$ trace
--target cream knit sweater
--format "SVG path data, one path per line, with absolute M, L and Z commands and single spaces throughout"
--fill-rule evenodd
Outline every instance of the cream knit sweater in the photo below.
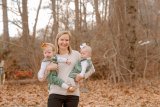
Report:
M 70 60 L 71 62 L 71 64 L 69 65 L 65 63 L 58 63 L 58 77 L 65 81 L 65 83 L 69 84 L 68 81 L 69 76 L 68 78 L 68 76 L 70 72 L 71 72 L 75 65 L 77 61 L 80 61 L 80 53 L 78 51 L 72 50 L 71 54 L 60 55 L 56 55 L 58 56 L 66 58 Z M 67 92 L 67 90 L 62 88 L 63 87 L 60 87 L 57 85 L 52 84 L 50 87 L 49 94 L 53 94 L 68 95 L 74 95 L 78 96 L 80 95 L 79 88 L 77 88 L 75 92 L 71 93 Z M 85 79 L 89 77 L 89 76 L 95 72 L 94 65 L 89 72 L 85 74 Z M 78 84 L 77 87 L 79 87 Z

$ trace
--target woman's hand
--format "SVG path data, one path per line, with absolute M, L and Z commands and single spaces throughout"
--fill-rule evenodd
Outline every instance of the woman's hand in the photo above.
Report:
M 71 63 L 72 62 L 68 59 L 67 58 L 66 64 L 70 65 Z
M 46 70 L 49 71 L 54 70 L 58 70 L 58 64 L 52 63 L 52 62 L 48 65 L 47 66 Z

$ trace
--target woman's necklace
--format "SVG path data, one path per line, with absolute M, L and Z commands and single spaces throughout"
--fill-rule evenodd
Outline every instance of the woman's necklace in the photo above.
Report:
M 60 55 L 64 55 L 69 53 L 69 51 L 67 50 L 61 50 L 60 53 Z

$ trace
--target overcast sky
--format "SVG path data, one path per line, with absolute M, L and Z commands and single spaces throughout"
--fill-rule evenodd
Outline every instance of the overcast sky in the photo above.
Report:
M 39 2 L 41 1 L 39 0 L 28 0 L 28 9 L 29 15 L 28 13 L 29 19 L 29 24 L 30 32 L 32 32 L 33 26 L 34 25 L 35 17 Z M 37 30 L 41 28 L 47 27 L 46 26 L 47 24 L 51 15 L 51 10 L 49 9 L 40 9 L 39 18 L 38 16 Z M 18 32 L 19 30 L 21 33 L 21 29 L 20 29 L 14 25 L 10 23 L 9 24 L 9 33 L 10 37 L 14 37 Z M 20 19 L 21 17 L 16 15 L 9 11 L 8 12 L 8 16 L 9 20 L 12 20 L 13 22 L 13 19 Z M 2 34 L 3 30 L 2 12 L 2 5 L 0 8 L 0 34 Z M 15 7 L 17 7 L 17 6 L 16 2 L 15 4 L 12 2 L 10 1 L 12 0 L 8 0 L 8 7 L 12 7 L 15 11 Z M 47 6 L 49 4 L 50 0 L 42 0 L 42 5 L 41 7 Z M 93 8 L 92 8 L 91 4 L 88 3 L 87 6 L 87 11 L 93 12 Z M 74 9 L 74 2 L 71 2 L 69 6 L 73 11 Z M 2 1 L 0 0 L 0 5 Z
M 38 7 L 39 1 L 41 0 L 29 0 L 28 4 L 29 20 L 29 26 L 31 31 L 33 27 L 33 25 L 35 20 L 36 10 Z M 48 22 L 50 16 L 51 10 L 47 9 L 43 10 L 44 9 L 41 9 L 39 15 L 39 19 L 37 25 L 37 29 L 39 29 L 45 27 Z M 18 30 L 21 31 L 19 28 L 14 25 L 10 23 L 9 24 L 9 33 L 11 37 L 15 36 L 18 32 Z M 0 14 L 0 34 L 2 34 L 3 30 L 2 14 L 2 6 L 0 10 L 1 11 Z M 9 20 L 13 20 L 14 17 L 16 19 L 21 17 L 18 17 L 14 14 L 9 11 L 8 12 L 8 16 Z M 44 6 L 48 4 L 50 0 L 42 0 L 42 6 Z M 8 7 L 13 7 L 14 4 L 15 6 L 16 8 L 16 4 L 11 3 L 10 0 L 8 0 Z

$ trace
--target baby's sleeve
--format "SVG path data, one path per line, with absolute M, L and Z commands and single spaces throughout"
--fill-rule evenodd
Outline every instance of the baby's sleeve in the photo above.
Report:
M 42 81 L 42 80 L 45 76 L 45 71 L 48 64 L 47 62 L 42 62 L 41 65 L 40 70 L 38 72 L 38 80 L 41 81 Z
M 85 74 L 84 78 L 86 79 L 92 75 L 94 72 L 95 74 L 95 69 L 93 63 L 89 71 L 86 73 Z
M 83 61 L 81 61 L 82 70 L 81 70 L 80 74 L 83 78 L 86 72 L 86 70 L 89 65 L 87 62 L 87 60 Z

